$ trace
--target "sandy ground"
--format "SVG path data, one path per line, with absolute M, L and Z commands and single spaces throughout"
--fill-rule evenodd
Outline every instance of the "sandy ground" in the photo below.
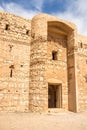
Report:
M 1 112 L 0 115 L 0 130 L 87 130 L 87 112 L 73 113 L 69 112 L 63 113 L 45 114 L 40 114 L 24 113 L 18 113 L 14 112 L 16 113 Z

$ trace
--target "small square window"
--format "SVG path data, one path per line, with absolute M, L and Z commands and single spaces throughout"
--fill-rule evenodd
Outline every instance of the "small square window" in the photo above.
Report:
M 57 51 L 53 51 L 52 54 L 52 60 L 57 60 Z

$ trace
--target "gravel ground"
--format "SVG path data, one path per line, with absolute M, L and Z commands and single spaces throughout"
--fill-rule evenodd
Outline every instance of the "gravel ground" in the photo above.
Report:
M 26 113 L 14 112 L 16 113 L 1 112 L 0 115 L 0 130 L 87 130 L 87 110 L 86 112 L 74 113 L 68 112 L 47 114 L 38 114 Z

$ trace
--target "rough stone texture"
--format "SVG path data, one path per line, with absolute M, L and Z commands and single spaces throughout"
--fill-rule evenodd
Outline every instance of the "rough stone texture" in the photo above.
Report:
M 51 33 L 49 33 L 48 36 L 48 44 L 47 53 L 48 51 L 47 56 L 48 57 L 47 64 L 47 69 L 46 76 L 47 74 L 48 83 L 52 83 L 50 84 L 54 83 L 55 85 L 55 81 L 58 85 L 58 83 L 61 84 L 62 84 L 62 108 L 67 109 L 68 109 L 68 93 L 67 78 L 67 52 L 66 41 L 66 37 L 59 35 L 60 36 L 56 36 Z M 52 51 L 56 51 L 58 53 L 57 56 L 58 59 L 56 60 L 52 60 Z
M 23 19 L 19 17 L 5 13 L 0 13 L 0 110 L 12 111 L 23 111 L 28 110 L 29 104 L 29 68 L 30 60 L 29 56 L 30 50 L 30 34 L 27 35 L 26 32 L 28 29 L 30 32 L 31 28 L 31 22 L 28 20 Z M 13 65 L 12 71 L 12 77 L 10 77 L 11 70 L 11 66 Z M 9 26 L 8 30 L 4 30 L 6 29 L 6 25 L 10 25 Z
M 49 111 L 49 94 L 48 96 L 49 90 L 49 85 L 57 86 L 61 85 L 61 107 L 56 107 L 56 109 L 71 110 L 69 111 L 77 112 L 81 110 L 87 109 L 87 68 L 86 70 L 87 64 L 87 37 L 83 36 L 77 34 L 77 29 L 74 24 L 57 18 L 46 14 L 41 14 L 37 15 L 31 20 L 24 19 L 20 17 L 11 14 L 0 12 L 0 111 L 27 111 L 31 110 L 33 112 L 42 112 Z M 56 92 L 56 101 L 58 97 L 59 92 Z M 56 60 L 54 57 L 54 53 L 56 53 Z M 55 110 L 55 106 L 52 110 Z
M 87 109 L 87 38 L 86 37 L 78 36 L 79 38 L 78 46 L 77 61 L 77 75 L 78 79 L 77 77 L 78 87 L 78 108 L 79 112 L 81 110 Z

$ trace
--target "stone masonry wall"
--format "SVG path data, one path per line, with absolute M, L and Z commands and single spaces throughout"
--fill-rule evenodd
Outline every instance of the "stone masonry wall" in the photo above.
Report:
M 62 20 L 56 18 L 52 16 L 44 14 L 40 14 L 36 16 L 31 20 L 27 20 L 17 16 L 8 13 L 0 12 L 0 111 L 28 111 L 29 109 L 34 112 L 43 112 L 48 110 L 48 84 L 51 83 L 58 84 L 62 83 L 62 108 L 75 112 L 85 109 L 87 109 L 87 37 L 84 37 L 77 34 L 77 30 L 75 25 L 69 22 Z M 52 60 L 52 51 L 57 52 L 57 60 Z
M 67 75 L 67 43 L 66 36 L 61 36 L 63 35 L 57 34 L 55 32 L 55 34 L 51 32 L 51 34 L 49 31 L 48 36 L 48 41 L 47 56 L 47 78 L 48 82 L 54 84 L 52 83 L 56 84 L 54 83 L 61 84 L 62 86 L 62 108 L 67 109 L 68 109 L 68 89 L 67 80 L 68 82 Z M 52 57 L 52 53 L 53 51 L 57 52 L 57 60 L 53 60 Z
M 76 63 L 77 65 L 77 58 L 76 60 L 77 56 L 76 52 L 77 48 L 77 34 L 76 30 L 72 30 L 68 33 L 68 37 L 67 41 L 68 45 L 67 49 L 68 49 L 67 57 L 67 61 L 68 71 L 67 69 L 68 73 L 68 109 L 73 112 L 77 112 L 78 110 L 77 105 L 78 107 L 78 100 L 77 102 L 78 98 L 78 90 L 77 86 L 78 88 L 77 77 L 77 68 Z
M 32 21 L 31 28 L 32 28 L 31 32 L 32 32 L 31 36 L 32 36 L 30 52 L 30 81 L 29 98 L 29 107 L 31 111 L 36 112 L 43 112 L 47 110 L 48 106 L 47 102 L 48 100 L 48 94 L 47 92 L 48 88 L 45 75 L 46 71 L 46 63 L 47 47 L 47 42 L 46 37 L 47 37 L 46 33 L 47 35 L 46 29 L 46 25 L 44 24 L 43 23 L 45 19 L 34 18 Z
M 79 111 L 87 109 L 87 46 L 83 41 L 79 41 L 81 42 L 78 42 L 78 60 L 77 64 L 78 62 L 77 66 L 77 70 L 78 84 L 78 107 L 79 105 L 78 109 Z
M 63 102 L 63 108 L 67 109 L 68 107 L 69 109 L 70 110 L 76 112 L 77 110 L 77 90 L 75 66 L 76 62 L 75 62 L 75 58 L 76 56 L 74 52 L 74 47 L 76 44 L 76 39 L 75 41 L 76 35 L 76 29 L 74 25 L 70 23 L 65 22 L 45 14 L 44 15 L 40 14 L 39 14 L 32 19 L 32 24 L 31 29 L 32 27 L 31 33 L 32 39 L 30 53 L 30 80 L 29 99 L 29 107 L 31 111 L 36 112 L 42 112 L 48 110 L 48 83 L 52 83 L 51 79 L 56 80 L 54 82 L 55 85 L 57 78 L 57 82 L 58 84 L 61 80 L 62 83 L 63 93 L 62 104 Z M 48 40 L 49 38 L 49 29 L 48 24 L 50 23 L 50 27 L 52 24 L 51 32 L 52 30 L 54 31 L 52 35 L 53 37 L 54 32 L 57 33 L 59 32 L 60 33 L 66 36 L 68 52 L 68 57 L 67 59 L 66 56 L 66 49 L 64 47 L 66 42 L 65 42 L 64 38 L 60 40 L 62 40 L 63 48 L 62 46 L 63 54 L 60 50 L 59 54 L 60 53 L 59 57 L 61 61 L 57 64 L 50 61 L 52 50 L 52 49 L 56 48 L 54 49 L 60 48 L 56 42 L 56 39 L 54 35 L 54 41 L 52 41 L 52 43 Z M 68 83 L 67 80 L 67 66 L 66 62 L 68 63 Z M 70 63 L 71 56 L 72 54 L 72 59 L 74 62 Z M 69 74 L 71 74 L 72 78 L 70 80 L 69 77 L 70 76 Z M 58 70 L 60 73 L 60 75 L 57 74 Z M 51 68 L 49 67 L 53 67 L 53 71 Z M 56 67 L 60 67 L 60 69 L 60 70 L 59 69 Z M 68 84 L 68 89 L 67 86 L 67 82 Z M 62 74 L 60 71 L 61 70 L 62 72 Z M 60 42 L 58 41 L 57 41 L 58 43 Z M 62 70 L 63 69 L 64 69 L 63 72 Z M 51 80 L 49 81 L 50 78 Z M 68 62 L 67 61 L 68 58 Z M 66 71 L 65 69 L 66 67 Z
M 0 111 L 27 111 L 29 108 L 29 68 L 30 58 L 29 60 L 30 54 L 29 55 L 30 50 L 30 38 L 31 28 L 31 24 L 30 20 L 27 20 L 16 16 L 5 13 L 0 12 Z

